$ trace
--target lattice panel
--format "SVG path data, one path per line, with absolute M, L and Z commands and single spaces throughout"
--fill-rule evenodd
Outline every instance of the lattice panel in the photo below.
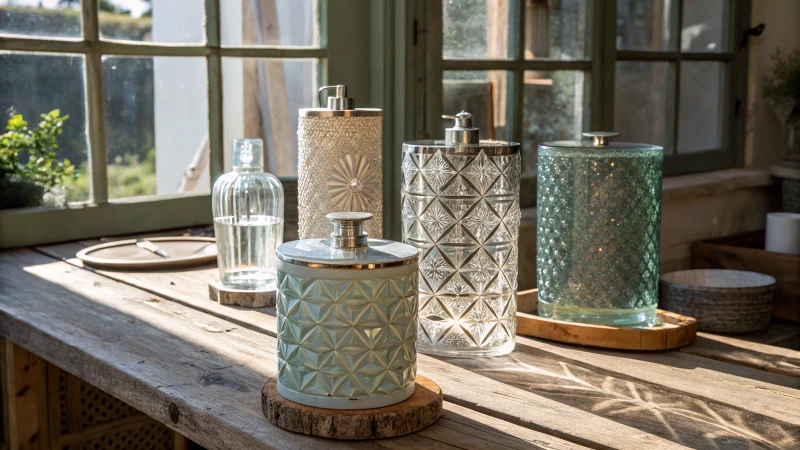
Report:
M 149 418 L 141 412 L 131 406 L 96 387 L 52 365 L 48 365 L 48 383 L 49 409 L 52 450 L 90 449 L 95 450 L 134 449 L 152 450 L 173 449 L 175 445 L 174 432 L 164 425 Z
M 147 422 L 134 426 L 111 431 L 105 435 L 77 443 L 63 446 L 61 450 L 172 450 L 174 443 L 173 433 L 170 429 L 155 421 L 149 419 Z
M 71 430 L 76 431 L 83 430 L 90 427 L 111 422 L 136 415 L 141 413 L 132 407 L 99 389 L 88 384 L 78 379 L 78 391 L 79 405 L 69 405 L 73 408 L 79 408 L 80 412 L 77 422 L 77 430 Z

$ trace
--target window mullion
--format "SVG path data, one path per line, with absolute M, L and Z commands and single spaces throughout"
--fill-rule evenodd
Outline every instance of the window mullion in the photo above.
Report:
M 514 99 L 514 110 L 513 119 L 511 123 L 511 137 L 514 142 L 522 143 L 523 135 L 524 91 L 524 82 L 525 68 L 524 63 L 525 57 L 524 53 L 525 47 L 525 31 L 526 21 L 525 7 L 522 0 L 518 0 L 510 5 L 512 8 L 517 7 L 517 12 L 516 17 L 518 21 L 509 31 L 516 30 L 516 36 L 509 35 L 508 40 L 515 39 L 516 45 L 511 49 L 514 51 L 513 56 L 518 63 L 516 69 L 512 72 L 514 76 L 513 81 L 513 85 L 507 84 L 514 90 L 506 95 L 508 99 Z M 515 17 L 512 10 L 509 17 Z
M 206 20 L 206 44 L 210 51 L 207 57 L 207 68 L 208 84 L 207 88 L 208 116 L 209 167 L 210 181 L 212 185 L 217 178 L 224 173 L 224 154 L 222 108 L 222 74 L 220 49 L 220 0 L 205 0 Z
M 596 130 L 614 130 L 614 115 L 615 81 L 617 54 L 616 44 L 617 14 L 617 5 L 616 0 L 602 0 L 592 3 L 597 10 L 593 14 L 594 21 L 592 34 L 595 41 L 592 57 L 593 84 L 592 88 L 592 116 L 591 121 Z
M 678 155 L 678 134 L 680 110 L 681 70 L 681 65 L 682 35 L 681 31 L 683 15 L 683 1 L 679 0 L 677 3 L 677 16 L 675 25 L 673 29 L 676 35 L 676 43 L 677 59 L 671 64 L 674 72 L 672 87 L 673 109 L 671 117 L 671 121 L 668 122 L 667 133 L 670 133 L 671 144 L 670 155 L 674 156 Z
M 106 145 L 103 88 L 102 55 L 98 49 L 99 31 L 97 0 L 83 0 L 81 4 L 82 20 L 84 39 L 89 48 L 84 65 L 85 71 L 86 114 L 87 118 L 86 125 L 89 143 L 90 200 L 96 204 L 108 204 L 107 151 Z

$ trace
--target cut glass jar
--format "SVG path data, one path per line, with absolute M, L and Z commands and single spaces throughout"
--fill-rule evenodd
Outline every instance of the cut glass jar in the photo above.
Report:
M 275 252 L 283 237 L 284 198 L 282 185 L 276 177 L 263 171 L 263 143 L 261 139 L 240 139 L 233 142 L 233 171 L 222 176 L 215 182 L 212 197 L 212 205 L 218 253 L 217 260 L 222 285 L 231 289 L 254 290 L 276 290 L 276 269 Z
M 419 352 L 449 356 L 486 356 L 507 354 L 513 350 L 515 337 L 518 259 L 520 156 L 518 143 L 479 139 L 478 130 L 472 126 L 472 114 L 463 112 L 455 116 L 444 116 L 456 119 L 456 125 L 446 130 L 446 141 L 417 141 L 404 143 L 402 169 L 402 221 L 404 242 L 418 248 L 420 253 L 420 308 L 418 346 Z
M 299 404 L 332 409 L 360 409 L 384 407 L 405 400 L 413 394 L 416 380 L 417 288 L 418 253 L 415 248 L 405 244 L 381 239 L 368 239 L 363 222 L 372 218 L 372 214 L 360 212 L 340 212 L 326 215 L 333 224 L 333 232 L 329 238 L 315 238 L 289 242 L 280 246 L 277 251 L 279 284 L 277 302 L 279 371 L 277 389 L 282 396 Z
M 622 326 L 650 326 L 655 324 L 658 299 L 660 213 L 663 148 L 654 145 L 610 142 L 617 132 L 583 133 L 593 141 L 563 141 L 540 144 L 538 156 L 537 225 L 537 260 L 538 312 L 542 317 L 585 323 Z

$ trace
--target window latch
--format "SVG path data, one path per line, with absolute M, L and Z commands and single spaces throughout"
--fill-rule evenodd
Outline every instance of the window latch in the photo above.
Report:
M 742 38 L 740 42 L 740 47 L 744 47 L 748 42 L 750 36 L 761 36 L 765 28 L 765 23 L 760 23 L 754 27 L 744 30 L 742 34 Z

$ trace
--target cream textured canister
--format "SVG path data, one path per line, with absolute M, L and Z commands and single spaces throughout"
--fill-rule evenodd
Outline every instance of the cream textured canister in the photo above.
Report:
M 329 234 L 329 223 L 325 217 L 329 212 L 369 212 L 375 218 L 365 226 L 370 237 L 382 238 L 382 113 L 381 109 L 355 109 L 352 100 L 345 97 L 346 90 L 337 85 L 337 96 L 329 98 L 328 108 L 301 109 L 298 130 L 299 153 L 298 174 L 299 239 L 324 238 Z M 333 109 L 341 106 L 348 109 Z

